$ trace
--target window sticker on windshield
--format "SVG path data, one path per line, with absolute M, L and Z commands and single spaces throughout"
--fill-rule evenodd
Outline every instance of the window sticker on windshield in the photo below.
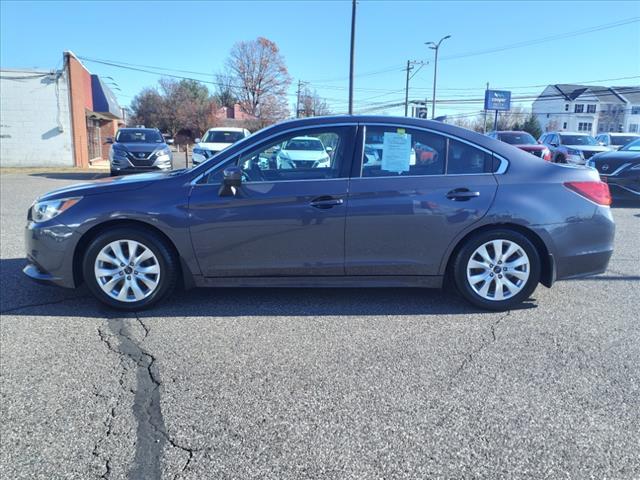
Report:
M 383 151 L 381 169 L 388 171 L 400 173 L 409 171 L 410 167 L 411 147 L 411 135 L 404 133 L 385 132 L 383 138 Z

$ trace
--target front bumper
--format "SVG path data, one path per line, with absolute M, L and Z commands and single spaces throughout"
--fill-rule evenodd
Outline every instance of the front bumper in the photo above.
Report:
M 30 221 L 25 228 L 25 241 L 27 264 L 22 272 L 35 282 L 52 284 L 68 288 L 76 287 L 73 268 L 73 255 L 80 235 L 73 229 L 65 225 L 46 222 L 40 224 Z
M 168 171 L 172 169 L 173 158 L 169 155 L 158 156 L 155 160 L 147 162 L 145 159 L 139 160 L 142 164 L 135 164 L 128 158 L 119 156 L 113 157 L 110 162 L 110 168 L 112 172 L 125 173 L 130 173 L 154 171 Z
M 609 185 L 612 196 L 616 198 L 636 198 L 640 199 L 640 174 L 631 174 L 627 173 L 620 176 L 611 176 L 601 175 L 601 180 L 605 182 Z

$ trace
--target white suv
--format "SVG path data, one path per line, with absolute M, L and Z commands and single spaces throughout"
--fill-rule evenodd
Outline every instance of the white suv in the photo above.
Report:
M 639 138 L 640 138 L 640 134 L 634 133 L 611 133 L 604 133 L 600 134 L 596 137 L 596 141 L 602 146 L 606 146 L 614 150 L 617 150 L 623 146 Z
M 196 165 L 207 160 L 234 143 L 249 136 L 250 132 L 245 128 L 226 127 L 210 128 L 205 134 L 202 139 L 196 139 L 196 144 L 193 149 L 192 164 Z

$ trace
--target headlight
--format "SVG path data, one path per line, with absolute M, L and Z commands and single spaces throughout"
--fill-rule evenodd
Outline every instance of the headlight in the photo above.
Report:
M 168 147 L 164 147 L 164 148 L 157 150 L 155 153 L 156 156 L 170 155 L 171 153 L 170 149 Z
M 32 207 L 32 220 L 35 222 L 44 222 L 57 216 L 77 203 L 83 198 L 81 197 L 74 197 L 72 198 L 67 198 L 37 202 Z
M 575 155 L 582 156 L 582 152 L 579 150 L 568 148 L 567 149 L 567 153 L 570 155 Z
M 193 148 L 192 153 L 195 154 L 204 155 L 204 153 L 203 149 L 199 148 Z
M 126 158 L 126 150 L 112 147 L 110 150 L 109 155 L 109 160 L 113 160 L 115 156 Z
M 596 168 L 595 165 L 595 161 L 591 159 L 590 159 L 586 162 L 586 166 L 590 167 L 591 168 Z

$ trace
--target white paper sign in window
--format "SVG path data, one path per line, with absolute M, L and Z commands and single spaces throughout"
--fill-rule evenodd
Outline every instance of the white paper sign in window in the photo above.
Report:
M 381 169 L 387 171 L 402 173 L 410 170 L 411 150 L 411 135 L 404 133 L 384 132 L 383 141 L 383 151 Z

